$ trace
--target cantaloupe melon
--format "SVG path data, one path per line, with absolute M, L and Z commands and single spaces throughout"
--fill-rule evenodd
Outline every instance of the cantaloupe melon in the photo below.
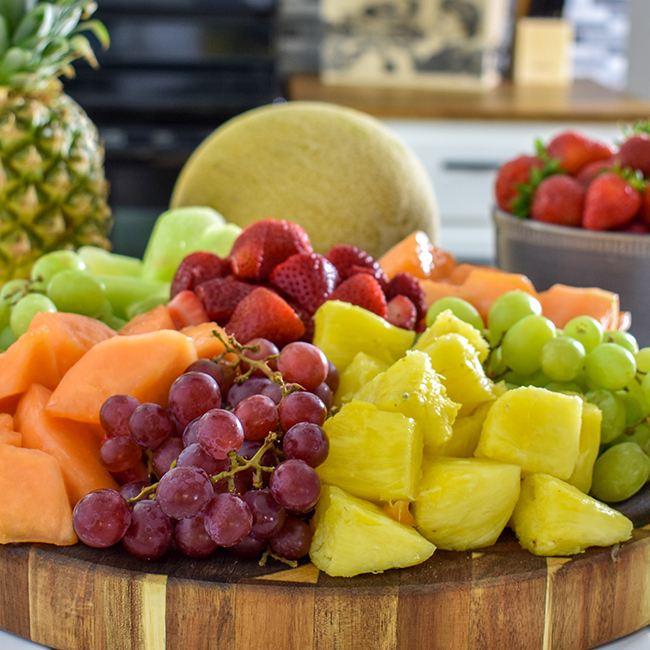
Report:
M 582 315 L 588 315 L 600 322 L 604 329 L 615 329 L 619 328 L 620 307 L 618 294 L 599 288 L 580 288 L 559 284 L 555 284 L 545 291 L 539 293 L 538 298 L 542 306 L 542 313 L 548 318 L 559 328 L 563 328 L 572 318 Z
M 0 444 L 0 518 L 0 544 L 22 542 L 49 543 L 59 545 L 72 545 L 78 541 L 72 525 L 72 510 L 58 461 L 50 455 L 39 450 L 17 447 L 6 444 Z
M 119 488 L 111 474 L 100 464 L 99 455 L 101 440 L 96 434 L 95 429 L 81 423 L 48 415 L 45 410 L 52 392 L 39 384 L 33 384 L 20 400 L 15 416 L 16 428 L 21 432 L 23 447 L 40 450 L 52 456 L 59 462 L 70 502 L 74 506 L 78 500 L 93 490 L 104 488 Z
M 196 325 L 187 326 L 181 330 L 182 333 L 192 338 L 199 358 L 213 358 L 221 354 L 225 348 L 224 344 L 212 333 L 217 330 L 226 340 L 228 337 L 227 333 L 215 322 L 207 322 Z
M 262 218 L 285 219 L 303 225 L 316 251 L 324 254 L 336 243 L 353 243 L 377 258 L 415 230 L 423 230 L 434 244 L 438 242 L 439 220 L 434 189 L 425 169 L 412 150 L 379 120 L 359 111 L 323 102 L 298 101 L 260 107 L 243 113 L 216 129 L 193 153 L 181 171 L 172 194 L 171 207 L 198 205 L 213 207 L 229 221 L 243 227 Z
M 129 335 L 146 333 L 163 329 L 176 329 L 174 322 L 166 306 L 164 305 L 159 305 L 154 308 L 142 314 L 138 314 L 125 324 L 118 332 L 121 335 Z
M 8 413 L 0 413 L 0 443 L 8 444 L 19 447 L 22 446 L 22 434 L 14 429 L 14 419 L 12 415 Z
M 114 394 L 129 394 L 144 402 L 154 402 L 166 407 L 168 402 L 168 394 L 173 381 L 198 357 L 193 339 L 175 330 L 160 330 L 153 332 L 127 336 L 116 336 L 94 346 L 66 374 L 53 392 L 46 411 L 51 415 L 99 425 L 99 412 L 105 400 Z

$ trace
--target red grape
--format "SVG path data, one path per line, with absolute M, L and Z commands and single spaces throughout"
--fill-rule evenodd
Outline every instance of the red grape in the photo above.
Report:
M 340 377 L 338 371 L 336 367 L 332 362 L 328 360 L 328 374 L 325 381 L 329 387 L 332 393 L 336 393 L 338 389 L 340 381 Z
M 112 437 L 119 436 L 128 436 L 129 432 L 128 421 L 135 408 L 141 404 L 138 399 L 129 395 L 121 394 L 110 396 L 102 405 L 99 414 L 101 425 L 108 435 Z
M 114 478 L 118 484 L 123 485 L 135 481 L 149 481 L 150 479 L 149 471 L 147 465 L 144 461 L 139 461 L 133 466 L 121 472 L 111 472 Z
M 271 494 L 279 504 L 286 508 L 290 513 L 301 514 L 309 512 L 316 504 L 320 496 L 321 484 L 320 479 L 315 470 L 302 460 L 294 459 L 288 459 L 281 462 L 275 469 L 271 476 L 269 485 Z
M 177 437 L 169 437 L 154 450 L 152 460 L 154 472 L 158 478 L 162 478 L 163 475 L 170 470 L 172 463 L 177 460 L 184 447 L 183 441 Z
M 169 407 L 183 430 L 194 418 L 199 417 L 211 409 L 220 408 L 222 400 L 219 385 L 213 377 L 203 372 L 188 372 L 178 377 L 171 386 L 169 394 Z
M 156 499 L 162 511 L 167 515 L 175 519 L 183 519 L 193 517 L 203 512 L 213 496 L 213 487 L 209 477 L 204 470 L 194 467 L 176 467 L 171 469 L 160 479 L 156 492 Z
M 179 520 L 175 525 L 174 536 L 174 540 L 179 551 L 185 556 L 198 559 L 207 557 L 213 553 L 219 546 L 208 534 L 205 527 L 205 523 L 203 515 L 198 515 L 194 517 Z
M 234 382 L 237 372 L 235 368 L 228 362 L 224 360 L 217 362 L 210 359 L 201 358 L 191 364 L 184 372 L 203 372 L 213 377 L 217 381 L 222 396 L 227 394 Z
M 142 560 L 152 561 L 160 558 L 172 546 L 174 525 L 172 519 L 163 512 L 156 501 L 147 499 L 135 503 L 131 512 L 131 523 L 122 539 L 123 546 L 133 556 Z
M 142 404 L 135 409 L 129 419 L 129 428 L 131 437 L 137 445 L 145 449 L 154 449 L 170 436 L 174 429 L 174 426 L 166 410 L 156 403 L 149 402 Z
M 142 449 L 129 437 L 120 436 L 106 439 L 102 444 L 100 451 L 100 462 L 111 472 L 121 472 L 133 466 L 142 459 Z
M 329 370 L 328 360 L 323 352 L 313 344 L 301 341 L 296 341 L 288 344 L 280 351 L 277 361 L 277 368 L 287 383 L 297 383 L 307 391 L 311 391 L 326 380 Z
M 271 432 L 277 428 L 279 419 L 277 406 L 273 400 L 268 396 L 259 394 L 260 395 L 252 395 L 242 400 L 233 410 L 234 415 L 239 419 L 242 425 L 244 433 L 244 438 L 250 440 L 262 440 Z
M 320 398 L 328 412 L 332 409 L 333 403 L 333 396 L 332 392 L 327 383 L 324 382 L 315 388 L 312 392 Z
M 118 491 L 108 488 L 103 488 L 87 494 L 78 501 L 73 511 L 73 526 L 78 537 L 82 542 L 91 547 L 102 548 L 112 546 L 122 539 L 131 523 L 131 512 L 125 499 Z
M 243 354 L 244 358 L 258 361 L 267 359 L 272 356 L 278 357 L 279 351 L 277 346 L 269 340 L 264 338 L 256 338 L 249 341 L 245 344 L 246 347 L 253 346 L 257 349 L 244 349 Z M 277 367 L 276 359 L 270 359 L 266 362 L 270 370 L 275 371 Z M 264 377 L 266 376 L 261 369 L 256 369 L 248 376 L 253 377 Z M 251 366 L 242 360 L 241 368 L 243 372 L 247 372 Z
M 209 535 L 219 546 L 230 547 L 240 542 L 250 533 L 253 519 L 249 508 L 245 501 L 239 496 L 227 493 L 216 493 L 208 505 L 204 514 L 205 526 Z
M 198 443 L 198 423 L 201 417 L 197 417 L 188 424 L 183 431 L 182 435 L 183 443 L 187 447 L 194 443 Z
M 249 507 L 253 518 L 251 529 L 251 534 L 256 538 L 260 540 L 268 540 L 281 528 L 284 523 L 286 514 L 284 508 L 278 504 L 268 490 L 263 489 L 261 490 L 251 490 L 244 494 L 243 498 Z
M 297 391 L 291 393 L 284 397 L 278 408 L 281 426 L 286 431 L 299 422 L 310 422 L 322 426 L 327 416 L 327 410 L 322 400 L 317 396 L 312 393 L 303 391 Z
M 123 497 L 127 501 L 138 496 L 144 488 L 151 486 L 151 480 L 135 480 L 137 481 L 132 481 L 125 484 L 121 487 L 119 492 Z
M 210 455 L 219 460 L 227 458 L 228 452 L 239 449 L 244 439 L 244 432 L 240 420 L 231 412 L 221 408 L 210 410 L 202 416 L 198 424 L 198 438 L 201 445 Z
M 323 428 L 318 425 L 307 422 L 300 422 L 291 427 L 284 437 L 282 442 L 283 450 L 287 458 L 303 460 L 312 467 L 316 467 L 322 463 L 327 458 L 329 451 L 329 441 Z
M 309 525 L 299 518 L 294 516 L 288 516 L 283 526 L 270 540 L 271 547 L 275 553 L 284 558 L 290 560 L 298 560 L 305 556 L 309 553 L 313 535 Z
M 252 558 L 259 557 L 265 550 L 267 543 L 266 541 L 256 539 L 256 538 L 249 534 L 243 540 L 228 548 L 228 551 L 238 557 L 247 558 Z
M 265 377 L 255 377 L 247 379 L 241 383 L 235 383 L 228 393 L 227 400 L 231 407 L 235 408 L 239 402 L 245 398 L 255 394 L 260 394 L 268 387 L 274 385 L 272 381 Z
M 206 471 L 207 474 L 211 476 L 219 474 L 230 469 L 230 459 L 218 460 L 206 452 L 200 444 L 197 442 L 186 447 L 178 457 L 177 466 L 191 466 L 200 468 Z

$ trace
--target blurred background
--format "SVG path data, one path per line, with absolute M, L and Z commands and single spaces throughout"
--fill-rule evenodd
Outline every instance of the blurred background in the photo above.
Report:
M 80 63 L 75 78 L 66 82 L 67 91 L 84 107 L 98 126 L 106 148 L 106 167 L 115 222 L 113 237 L 115 251 L 140 256 L 155 218 L 167 207 L 175 179 L 188 156 L 210 132 L 232 116 L 259 105 L 290 99 L 320 99 L 358 105 L 386 121 L 413 147 L 426 164 L 437 192 L 443 223 L 441 244 L 463 260 L 486 262 L 492 260 L 491 187 L 497 166 L 514 155 L 532 149 L 534 139 L 576 123 L 597 135 L 612 138 L 620 131 L 620 120 L 644 116 L 645 102 L 629 106 L 629 98 L 650 100 L 649 38 L 650 2 L 641 0 L 100 0 L 96 17 L 105 22 L 111 36 L 111 47 L 103 53 L 97 45 L 99 70 Z M 522 105 L 512 78 L 518 21 L 531 17 L 559 21 L 570 27 L 568 81 L 535 90 L 549 101 L 547 111 L 513 113 L 507 104 Z M 414 98 L 421 111 L 392 110 Z M 409 77 L 402 65 L 405 51 L 415 72 Z M 451 19 L 459 27 L 452 43 L 449 39 Z M 485 107 L 497 102 L 501 108 L 486 117 Z M 581 91 L 578 110 L 573 108 L 576 87 Z M 628 110 L 617 119 L 617 102 Z M 445 19 L 445 40 L 439 34 Z M 394 44 L 394 58 L 386 56 Z M 332 80 L 326 77 L 338 65 Z

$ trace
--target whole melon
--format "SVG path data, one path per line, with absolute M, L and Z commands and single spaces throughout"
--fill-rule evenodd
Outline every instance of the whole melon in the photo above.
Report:
M 256 108 L 236 116 L 219 127 L 198 146 L 180 172 L 171 197 L 171 207 L 203 205 L 216 209 L 229 221 L 243 227 L 262 218 L 286 219 L 302 225 L 308 234 L 315 251 L 325 254 L 336 243 L 354 244 L 377 258 L 415 230 L 423 230 L 435 244 L 438 240 L 439 220 L 435 192 L 426 170 L 412 151 L 382 122 L 362 112 L 325 102 L 291 101 Z

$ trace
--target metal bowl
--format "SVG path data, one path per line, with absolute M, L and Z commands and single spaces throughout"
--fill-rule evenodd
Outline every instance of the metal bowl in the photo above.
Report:
M 590 231 L 579 228 L 550 225 L 528 219 L 519 219 L 495 207 L 493 214 L 496 230 L 496 265 L 503 270 L 524 274 L 530 279 L 538 291 L 542 291 L 557 283 L 580 287 L 599 287 L 619 294 L 621 310 L 630 312 L 632 316 L 630 331 L 637 339 L 640 346 L 650 346 L 650 235 Z

